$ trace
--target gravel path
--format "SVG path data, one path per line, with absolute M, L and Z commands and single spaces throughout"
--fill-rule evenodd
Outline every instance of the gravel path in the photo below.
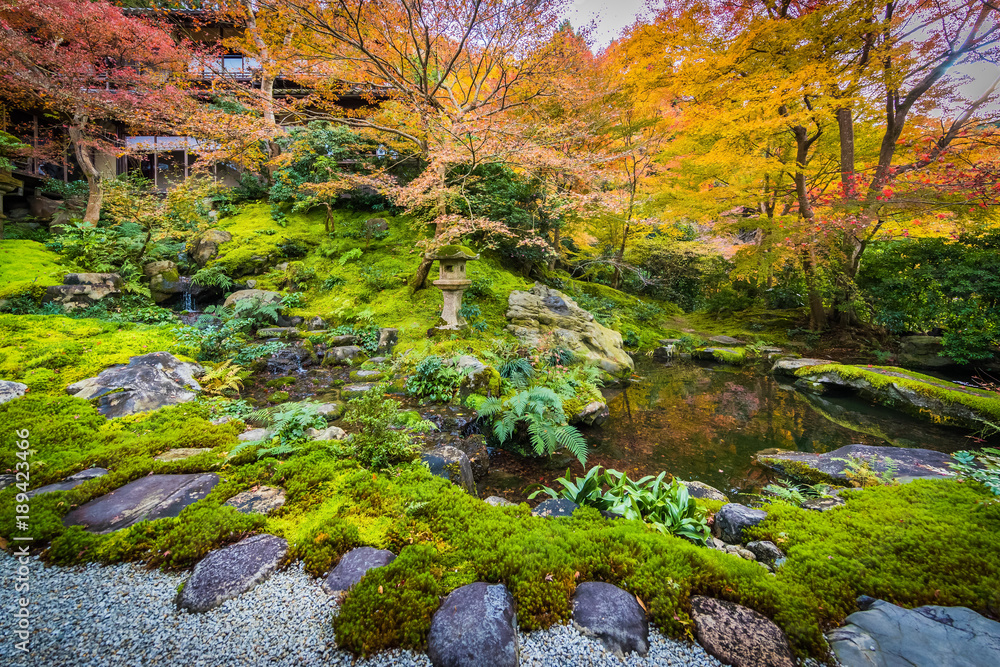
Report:
M 26 593 L 14 593 L 17 560 L 0 552 L 0 638 L 0 664 L 64 667 L 95 667 L 164 665 L 192 667 L 227 667 L 329 665 L 355 665 L 359 667 L 430 666 L 425 654 L 406 651 L 387 652 L 366 660 L 353 660 L 349 653 L 337 650 L 330 619 L 338 607 L 320 588 L 319 581 L 305 574 L 300 564 L 273 576 L 249 592 L 205 614 L 180 613 L 173 604 L 177 588 L 189 575 L 148 571 L 131 563 L 108 567 L 92 565 L 77 568 L 45 567 L 39 560 L 30 561 L 30 610 L 33 616 L 29 655 L 15 649 L 17 599 Z M 694 665 L 707 667 L 721 665 L 698 646 L 671 640 L 651 630 L 649 655 L 644 659 L 633 654 L 623 661 L 604 651 L 600 643 L 565 625 L 522 635 L 521 664 L 527 667 L 565 665 L 576 667 Z

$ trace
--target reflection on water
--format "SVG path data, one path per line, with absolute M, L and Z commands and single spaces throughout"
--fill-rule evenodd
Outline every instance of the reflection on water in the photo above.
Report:
M 778 382 L 763 369 L 736 369 L 732 367 L 679 363 L 669 366 L 643 360 L 636 371 L 643 378 L 626 389 L 609 389 L 605 393 L 612 414 L 604 426 L 583 431 L 592 447 L 588 462 L 627 471 L 631 477 L 667 471 L 683 479 L 698 480 L 730 493 L 753 490 L 767 481 L 767 472 L 753 465 L 753 456 L 768 447 L 822 453 L 853 443 L 918 447 L 950 452 L 973 446 L 965 432 L 913 420 L 902 414 L 847 397 L 830 398 L 806 395 Z M 505 453 L 495 459 L 484 490 L 520 500 L 524 486 L 535 481 L 550 484 L 571 465 L 577 475 L 583 468 L 565 456 L 552 460 L 524 459 Z

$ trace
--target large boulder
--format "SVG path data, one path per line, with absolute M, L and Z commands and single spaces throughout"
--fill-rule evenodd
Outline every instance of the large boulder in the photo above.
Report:
M 453 446 L 442 445 L 423 452 L 421 459 L 426 464 L 432 474 L 449 480 L 453 483 L 462 487 L 469 493 L 476 494 L 476 489 L 474 476 L 469 458 L 465 453 Z
M 113 366 L 101 372 L 97 377 L 85 379 L 67 386 L 67 392 L 71 395 L 85 399 L 99 399 L 98 411 L 109 418 L 113 418 L 156 409 L 193 400 L 201 389 L 195 378 L 204 372 L 202 367 L 196 363 L 182 362 L 168 352 L 155 352 L 130 358 L 128 365 Z
M 805 482 L 824 482 L 841 485 L 849 480 L 847 460 L 853 457 L 865 459 L 874 471 L 884 473 L 889 467 L 888 458 L 896 468 L 896 479 L 903 483 L 918 479 L 942 479 L 954 477 L 948 465 L 952 460 L 949 455 L 933 450 L 851 444 L 823 454 L 778 450 L 765 450 L 757 454 L 757 461 L 763 465 Z
M 509 297 L 506 316 L 510 323 L 507 328 L 527 347 L 536 349 L 544 337 L 551 337 L 554 344 L 563 346 L 581 358 L 596 363 L 607 373 L 616 374 L 625 369 L 635 368 L 633 361 L 623 348 L 621 335 L 595 321 L 591 313 L 579 307 L 573 299 L 558 291 L 537 283 L 528 291 L 512 291 Z
M 646 614 L 634 595 L 614 585 L 602 582 L 586 582 L 577 586 L 573 599 L 573 621 L 588 633 L 597 636 L 608 650 L 621 657 L 630 652 L 635 652 L 643 656 L 648 652 L 649 645 L 648 638 L 649 630 Z
M 469 460 L 475 481 L 477 482 L 485 478 L 489 471 L 490 465 L 490 459 L 485 437 L 480 434 L 474 434 L 464 438 L 455 438 L 451 440 L 451 445 L 456 448 L 465 453 Z
M 434 667 L 516 667 L 519 663 L 519 643 L 513 598 L 505 586 L 478 582 L 457 588 L 447 596 L 433 616 L 428 639 L 428 655 Z
M 558 518 L 571 517 L 580 506 L 570 499 L 556 498 L 550 498 L 539 503 L 532 511 L 532 516 Z
M 918 418 L 950 426 L 958 426 L 976 430 L 982 429 L 982 422 L 996 420 L 992 415 L 1000 409 L 1000 401 L 996 393 L 911 372 L 901 368 L 838 365 L 805 370 L 798 374 L 802 379 L 857 393 L 860 397 L 882 406 L 899 410 Z
M 247 289 L 234 292 L 227 297 L 223 305 L 227 308 L 233 307 L 237 301 L 250 299 L 255 300 L 263 304 L 281 303 L 283 297 L 280 293 L 272 291 L 256 289 Z
M 329 572 L 322 585 L 324 591 L 331 595 L 350 590 L 353 586 L 357 584 L 370 569 L 384 567 L 394 561 L 396 557 L 392 552 L 371 547 L 360 547 L 352 550 L 343 555 L 336 567 Z
M 721 508 L 714 516 L 714 522 L 713 531 L 717 537 L 728 543 L 739 543 L 743 541 L 744 531 L 757 525 L 768 515 L 764 510 L 753 509 L 737 503 L 729 503 Z
M 149 475 L 141 478 L 70 511 L 64 518 L 64 524 L 68 526 L 79 525 L 91 532 L 106 533 L 128 527 L 142 521 L 177 516 L 187 506 L 205 497 L 219 483 L 219 477 L 213 473 L 197 473 L 173 475 Z
M 189 248 L 190 256 L 198 265 L 203 267 L 213 258 L 217 256 L 218 252 L 218 246 L 223 243 L 230 241 L 233 237 L 230 233 L 223 230 L 215 229 L 209 229 L 194 239 Z
M 377 355 L 391 356 L 393 352 L 394 348 L 398 341 L 398 328 L 380 328 L 379 332 L 378 347 L 376 351 Z
M 0 380 L 0 404 L 4 403 L 22 396 L 28 391 L 28 386 L 25 384 L 17 382 Z
M 857 665 L 868 667 L 994 667 L 1000 664 L 1000 623 L 990 620 L 967 608 L 959 607 L 925 606 L 913 609 L 905 609 L 882 600 L 868 600 L 865 605 L 866 609 L 852 614 L 846 618 L 846 625 L 829 633 L 828 639 L 833 652 L 841 664 L 850 667 Z
M 122 282 L 120 276 L 114 273 L 72 273 L 65 276 L 63 285 L 55 285 L 47 287 L 43 301 L 61 304 L 65 310 L 86 307 L 106 297 L 113 296 L 120 296 L 120 290 Z
M 349 365 L 364 355 L 364 350 L 356 345 L 344 345 L 342 346 L 336 346 L 328 348 L 323 360 L 323 365 Z
M 695 634 L 698 641 L 708 653 L 727 665 L 735 667 L 794 667 L 795 663 L 784 632 L 767 618 L 750 609 L 731 602 L 700 596 L 691 597 L 691 615 L 696 627 Z
M 205 612 L 251 589 L 263 581 L 273 573 L 287 552 L 288 546 L 285 540 L 270 534 L 261 534 L 246 538 L 239 542 L 211 552 L 195 566 L 192 576 L 185 584 L 177 599 L 178 607 L 193 612 Z
M 106 475 L 108 471 L 106 469 L 96 467 L 84 470 L 68 477 L 62 481 L 40 487 L 28 492 L 27 496 L 32 497 L 53 492 L 70 490 L 90 480 Z
M 900 339 L 900 353 L 898 359 L 899 364 L 908 368 L 941 368 L 955 365 L 955 361 L 944 354 L 943 343 L 943 338 L 935 336 L 905 336 Z
M 677 480 L 686 487 L 688 494 L 693 498 L 723 502 L 728 503 L 729 501 L 728 497 L 716 488 L 704 483 L 697 481 L 683 481 Z

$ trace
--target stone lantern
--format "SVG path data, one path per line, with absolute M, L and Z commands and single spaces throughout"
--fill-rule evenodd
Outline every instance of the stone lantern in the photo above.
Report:
M 459 313 L 462 306 L 462 298 L 464 291 L 472 282 L 466 278 L 466 262 L 470 260 L 479 260 L 479 255 L 474 253 L 468 248 L 456 245 L 449 245 L 439 249 L 427 259 L 440 261 L 440 278 L 432 283 L 443 291 L 443 305 L 441 317 L 444 323 L 435 329 L 442 331 L 451 331 L 463 329 L 467 326 L 467 322 Z

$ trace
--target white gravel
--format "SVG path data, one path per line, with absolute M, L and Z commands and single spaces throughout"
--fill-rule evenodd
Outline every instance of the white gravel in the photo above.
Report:
M 17 560 L 0 551 L 0 638 L 0 664 L 71 667 L 95 667 L 164 665 L 192 667 L 226 667 L 328 665 L 355 665 L 359 667 L 430 666 L 426 654 L 393 650 L 365 660 L 354 660 L 349 653 L 337 650 L 330 619 L 338 606 L 320 587 L 320 581 L 305 574 L 300 564 L 273 576 L 249 592 L 204 614 L 192 614 L 175 609 L 176 590 L 188 573 L 169 574 L 128 564 L 105 567 L 94 565 L 73 568 L 49 567 L 32 558 L 30 565 L 30 593 L 15 592 Z M 643 659 L 633 654 L 621 660 L 604 650 L 600 643 L 569 626 L 557 626 L 547 630 L 521 634 L 521 664 L 526 667 L 563 665 L 577 667 L 694 665 L 707 667 L 721 665 L 698 645 L 670 640 L 651 629 L 649 655 Z M 15 649 L 18 599 L 28 594 L 31 617 L 30 653 Z

